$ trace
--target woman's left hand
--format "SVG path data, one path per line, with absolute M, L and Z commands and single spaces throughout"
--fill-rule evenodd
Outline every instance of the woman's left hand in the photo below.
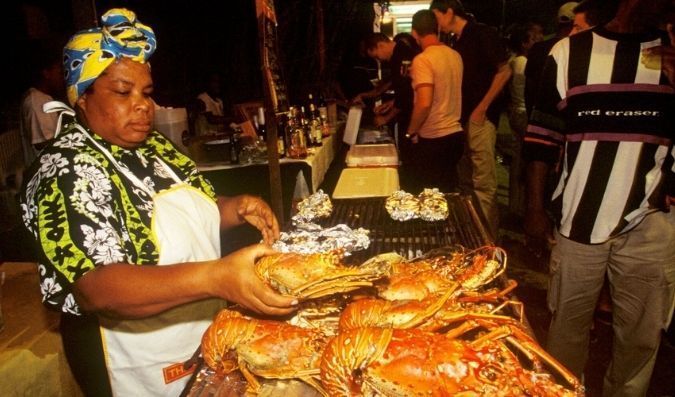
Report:
M 247 222 L 255 227 L 261 232 L 265 243 L 271 245 L 279 238 L 279 227 L 278 222 L 273 212 L 266 202 L 258 197 L 246 195 L 239 196 L 239 202 L 237 208 L 237 214 L 243 221 Z
M 279 227 L 278 222 L 273 212 L 266 202 L 258 197 L 247 195 L 241 195 L 233 197 L 218 197 L 218 204 L 221 217 L 221 229 L 227 229 L 231 227 L 240 225 L 246 222 L 254 226 L 261 232 L 264 242 L 270 245 L 279 238 Z

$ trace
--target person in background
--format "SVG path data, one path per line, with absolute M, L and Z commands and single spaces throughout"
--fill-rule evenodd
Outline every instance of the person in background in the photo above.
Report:
M 365 37 L 356 42 L 352 46 L 347 46 L 348 50 L 344 53 L 341 59 L 337 74 L 339 91 L 337 90 L 339 104 L 347 108 L 353 105 L 371 107 L 374 102 L 370 96 L 358 95 L 372 91 L 378 87 L 372 82 L 379 79 L 377 62 L 373 59 L 369 57 L 366 50 Z M 389 87 L 381 87 L 383 93 Z
M 413 37 L 406 33 L 397 34 L 393 40 L 382 33 L 372 33 L 366 39 L 366 48 L 369 56 L 383 63 L 388 63 L 391 70 L 389 81 L 391 82 L 390 86 L 394 91 L 394 98 L 374 108 L 375 118 L 375 123 L 377 127 L 390 123 L 396 122 L 398 134 L 396 138 L 402 163 L 401 170 L 401 183 L 404 189 L 409 185 L 408 171 L 408 164 L 410 160 L 410 141 L 405 138 L 413 106 L 414 93 L 409 72 L 409 68 L 413 59 L 421 50 Z
M 621 0 L 615 17 L 607 23 L 558 41 L 548 56 L 525 138 L 524 154 L 528 161 L 528 209 L 524 228 L 529 235 L 556 236 L 551 255 L 548 302 L 552 317 L 546 349 L 577 376 L 582 376 L 588 356 L 589 332 L 596 303 L 606 275 L 609 281 L 613 312 L 613 353 L 604 381 L 603 396 L 646 396 L 663 329 L 670 323 L 675 303 L 675 180 L 674 156 L 675 120 L 672 116 L 675 105 L 675 33 L 670 23 L 667 33 L 656 29 L 658 22 L 672 4 L 671 0 Z M 544 177 L 549 167 L 558 162 L 562 150 L 561 174 L 552 198 L 556 224 L 554 230 L 544 210 Z
M 582 0 L 577 6 L 573 8 L 574 17 L 570 36 L 591 28 L 595 26 L 604 24 L 613 18 L 617 10 L 618 0 Z
M 48 110 L 61 111 L 60 122 L 53 143 L 44 149 L 28 171 L 20 195 L 23 222 L 34 239 L 37 249 L 40 286 L 45 306 L 62 313 L 60 327 L 66 358 L 85 395 L 105 396 L 110 395 L 179 396 L 189 378 L 189 369 L 182 366 L 193 354 L 215 314 L 228 301 L 255 312 L 283 316 L 293 310 L 295 299 L 277 294 L 256 276 L 253 265 L 257 258 L 275 252 L 266 244 L 250 246 L 220 257 L 220 231 L 248 222 L 257 228 L 267 244 L 279 236 L 279 226 L 267 203 L 253 196 L 217 197 L 211 184 L 197 170 L 195 164 L 152 127 L 154 108 L 151 98 L 153 85 L 148 59 L 157 47 L 153 29 L 139 22 L 133 12 L 126 9 L 111 9 L 102 16 L 102 27 L 76 33 L 63 49 L 68 102 L 75 110 L 61 103 L 49 103 Z
M 224 106 L 222 99 L 220 97 L 222 89 L 221 86 L 221 78 L 220 74 L 216 72 L 208 73 L 205 85 L 205 90 L 198 95 L 194 106 L 187 106 L 193 111 L 197 111 L 194 120 L 194 126 L 197 136 L 212 134 L 225 131 L 225 125 L 232 121 L 230 118 L 225 117 Z
M 508 64 L 509 54 L 496 30 L 486 25 L 474 22 L 467 18 L 465 9 L 459 0 L 435 0 L 430 3 L 430 8 L 437 18 L 440 29 L 445 33 L 453 33 L 453 48 L 461 55 L 464 68 L 462 84 L 462 120 L 468 146 L 459 165 L 460 191 L 474 195 L 487 223 L 489 230 L 493 237 L 497 239 L 499 218 L 496 200 L 497 185 L 495 148 L 496 142 L 496 128 L 501 112 L 497 99 L 513 73 Z
M 580 3 L 576 2 L 566 2 L 559 7 L 556 18 L 557 24 L 557 28 L 554 36 L 550 38 L 534 44 L 528 52 L 528 60 L 524 74 L 526 78 L 525 91 L 525 100 L 527 113 L 529 116 L 536 97 L 538 84 L 546 58 L 554 44 L 563 38 L 568 36 L 572 29 L 575 16 L 573 10 Z
M 456 190 L 457 184 L 456 166 L 463 152 L 465 137 L 460 120 L 461 112 L 461 88 L 463 67 L 460 55 L 454 50 L 439 41 L 437 21 L 433 13 L 428 10 L 420 10 L 413 15 L 412 24 L 412 34 L 423 51 L 413 59 L 411 70 L 412 86 L 415 92 L 412 113 L 407 131 L 412 143 L 411 173 L 417 185 L 411 192 L 418 193 L 424 188 L 438 188 L 442 192 L 452 192 Z
M 53 114 L 48 114 L 43 111 L 43 105 L 55 99 L 62 99 L 65 95 L 65 88 L 63 76 L 63 66 L 60 51 L 46 44 L 38 46 L 33 52 L 33 58 L 29 64 L 32 69 L 32 86 L 23 94 L 21 102 L 20 129 L 22 139 L 25 165 L 29 166 L 36 157 L 37 153 L 45 147 L 53 139 L 57 124 L 57 116 Z
M 540 25 L 532 23 L 516 25 L 510 30 L 508 39 L 513 55 L 508 62 L 513 72 L 508 87 L 509 91 L 508 114 L 509 123 L 513 134 L 513 147 L 509 175 L 509 206 L 511 211 L 519 216 L 524 215 L 525 197 L 521 157 L 522 140 L 527 126 L 528 121 L 525 103 L 525 76 L 524 71 L 526 66 L 528 50 L 538 41 L 543 38 L 536 28 Z

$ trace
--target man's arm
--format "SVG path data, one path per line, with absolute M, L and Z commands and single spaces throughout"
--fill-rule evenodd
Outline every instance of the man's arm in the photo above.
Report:
M 434 85 L 426 83 L 425 84 L 421 84 L 415 87 L 415 98 L 410 121 L 407 131 L 413 138 L 413 142 L 416 142 L 417 138 L 416 136 L 419 129 L 423 124 L 427 118 L 431 109 L 431 105 L 433 99 Z
M 363 107 L 364 103 L 363 100 L 377 97 L 381 95 L 391 87 L 391 80 L 381 80 L 372 90 L 365 92 L 359 94 L 354 97 L 351 102 L 355 104 L 362 105 Z
M 142 266 L 119 263 L 98 266 L 75 281 L 73 285 L 73 293 L 81 309 L 86 312 L 92 312 L 111 318 L 134 319 L 154 315 L 182 304 L 214 297 L 222 298 L 261 313 L 281 315 L 290 313 L 297 299 L 277 294 L 258 277 L 254 270 L 254 264 L 257 258 L 276 252 L 267 246 L 260 244 L 241 249 L 223 258 L 210 261 L 159 266 L 148 265 Z
M 641 60 L 645 67 L 650 68 L 651 61 L 655 60 L 654 64 L 657 65 L 659 59 L 664 74 L 668 79 L 671 86 L 675 87 L 675 28 L 673 24 L 667 24 L 667 30 L 670 42 L 669 45 L 661 45 L 643 50 Z
M 540 161 L 532 161 L 528 163 L 526 172 L 527 177 L 526 182 L 527 195 L 526 212 L 529 215 L 524 218 L 524 228 L 527 235 L 541 237 L 548 240 L 552 239 L 552 223 L 545 210 L 545 189 L 546 181 L 549 170 L 549 166 L 546 162 Z
M 484 123 L 486 119 L 486 113 L 489 107 L 508 82 L 512 74 L 511 68 L 506 61 L 505 63 L 500 64 L 497 72 L 493 77 L 490 87 L 482 99 L 470 115 L 470 120 L 480 124 Z
M 556 105 L 562 100 L 556 84 L 558 71 L 558 66 L 554 57 L 549 56 L 546 61 L 538 91 L 537 101 L 532 112 L 523 142 L 523 158 L 527 166 L 527 210 L 524 222 L 524 228 L 527 235 L 539 239 L 550 240 L 552 236 L 552 223 L 545 210 L 545 189 L 547 176 L 551 167 L 559 161 L 560 149 L 564 143 L 565 137 L 561 132 L 567 129 Z

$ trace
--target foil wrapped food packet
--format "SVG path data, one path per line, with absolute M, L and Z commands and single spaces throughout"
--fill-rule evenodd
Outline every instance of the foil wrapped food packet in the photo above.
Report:
M 443 194 L 436 188 L 431 189 L 424 189 L 418 196 L 420 204 L 419 209 L 419 217 L 426 221 L 438 221 L 446 219 L 448 216 L 448 204 L 446 199 Z
M 385 207 L 392 219 L 399 221 L 405 221 L 417 218 L 419 210 L 419 202 L 418 198 L 407 192 L 399 190 L 392 193 L 385 201 Z
M 449 215 L 448 204 L 444 194 L 436 188 L 430 189 L 426 187 L 418 196 L 414 196 L 410 193 L 400 190 L 393 193 L 385 200 L 385 207 L 392 219 L 399 221 L 407 221 L 413 219 L 421 219 L 427 221 L 438 221 L 446 219 Z
M 295 252 L 304 254 L 308 254 L 326 252 L 340 249 L 344 251 L 344 255 L 350 255 L 351 252 L 367 249 L 370 244 L 369 230 L 362 228 L 352 229 L 348 226 L 344 224 L 339 224 L 330 228 L 323 229 L 312 223 L 302 224 L 295 230 L 281 233 L 280 239 L 273 244 L 273 248 L 281 252 Z
M 299 202 L 297 206 L 298 213 L 291 218 L 294 225 L 315 220 L 315 219 L 324 218 L 330 216 L 333 210 L 333 206 L 329 196 L 320 189 L 318 191 Z

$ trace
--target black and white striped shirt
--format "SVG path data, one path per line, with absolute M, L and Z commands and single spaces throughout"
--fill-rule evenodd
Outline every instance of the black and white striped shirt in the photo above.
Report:
M 600 27 L 562 40 L 555 45 L 549 55 L 525 138 L 525 157 L 554 164 L 560 158 L 559 151 L 563 148 L 560 179 L 553 195 L 553 207 L 557 214 L 559 233 L 580 243 L 601 243 L 636 226 L 647 213 L 664 208 L 666 194 L 675 195 L 675 178 L 673 140 L 675 132 L 675 91 L 662 72 L 659 58 L 650 65 L 643 57 L 641 50 L 670 42 L 662 32 L 643 34 L 617 34 Z

